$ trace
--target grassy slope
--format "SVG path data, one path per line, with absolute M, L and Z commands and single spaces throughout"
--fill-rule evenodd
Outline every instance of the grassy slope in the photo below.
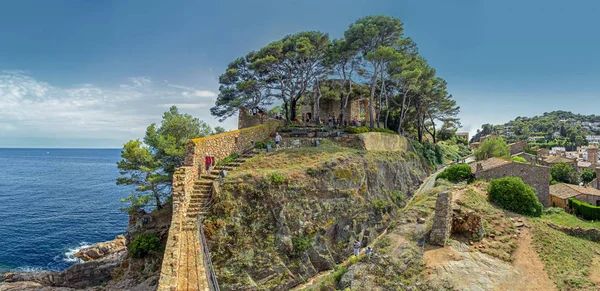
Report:
M 597 290 L 595 284 L 588 277 L 590 273 L 593 261 L 600 251 L 600 245 L 590 241 L 570 236 L 559 231 L 553 230 L 542 222 L 543 219 L 533 219 L 533 244 L 545 266 L 545 270 L 560 290 Z
M 571 214 L 564 212 L 564 210 L 560 209 L 553 208 L 552 211 L 548 211 L 542 216 L 541 220 L 552 223 L 556 225 L 570 227 L 595 228 L 600 229 L 600 221 L 588 221 L 582 220 Z

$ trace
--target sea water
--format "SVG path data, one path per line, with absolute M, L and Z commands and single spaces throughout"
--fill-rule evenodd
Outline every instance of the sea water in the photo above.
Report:
M 119 175 L 116 163 L 120 158 L 120 149 L 0 149 L 0 275 L 8 271 L 35 271 L 44 270 L 61 271 L 79 261 L 73 255 L 78 249 L 95 243 L 113 239 L 116 235 L 124 233 L 128 220 L 127 214 L 118 210 L 126 205 L 119 200 L 127 195 L 132 190 L 115 184 L 115 180 Z

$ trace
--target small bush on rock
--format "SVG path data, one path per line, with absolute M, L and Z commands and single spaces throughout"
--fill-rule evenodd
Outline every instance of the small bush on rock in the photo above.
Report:
M 538 200 L 534 188 L 526 184 L 519 177 L 504 177 L 506 178 L 495 179 L 491 181 L 488 190 L 489 199 L 500 206 L 506 209 L 520 214 L 538 217 L 542 215 L 543 205 Z
M 307 236 L 302 235 L 292 239 L 293 246 L 294 250 L 294 255 L 298 256 L 298 255 L 302 254 L 305 250 L 312 246 L 312 240 L 311 238 Z
M 274 173 L 270 175 L 270 180 L 272 184 L 276 185 L 280 185 L 284 183 L 286 179 L 285 176 L 279 173 Z
M 470 165 L 462 163 L 463 164 L 453 164 L 447 168 L 436 177 L 436 179 L 444 179 L 454 183 L 458 183 L 464 181 L 471 182 L 473 178 L 472 175 L 472 170 Z
M 137 236 L 134 240 L 128 247 L 129 253 L 132 257 L 137 258 L 145 257 L 150 254 L 159 250 L 160 246 L 160 240 L 156 234 L 150 233 L 144 233 Z

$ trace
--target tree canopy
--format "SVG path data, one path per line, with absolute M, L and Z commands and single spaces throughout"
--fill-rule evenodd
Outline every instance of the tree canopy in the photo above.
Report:
M 126 143 L 121 151 L 121 160 L 117 164 L 121 176 L 116 181 L 117 185 L 127 185 L 135 187 L 133 193 L 122 201 L 132 203 L 126 210 L 134 210 L 148 206 L 151 201 L 156 208 L 160 209 L 171 188 L 172 178 L 175 168 L 183 166 L 185 154 L 185 144 L 191 139 L 213 134 L 210 126 L 188 114 L 180 113 L 176 106 L 172 106 L 164 115 L 160 125 L 153 123 L 147 128 L 143 143 L 139 140 L 131 140 Z
M 339 121 L 349 118 L 343 115 L 351 94 L 358 86 L 364 86 L 369 105 L 365 116 L 372 131 L 375 126 L 388 128 L 406 136 L 421 140 L 427 133 L 436 141 L 438 128 L 443 127 L 450 132 L 461 126 L 456 117 L 460 109 L 451 95 L 447 91 L 447 82 L 438 76 L 435 71 L 419 53 L 415 42 L 404 35 L 403 24 L 398 18 L 382 15 L 374 15 L 361 18 L 349 25 L 342 38 L 332 40 L 327 33 L 316 31 L 306 31 L 288 35 L 233 61 L 220 77 L 220 94 L 210 113 L 222 120 L 234 115 L 241 107 L 264 107 L 276 101 L 281 102 L 286 119 L 291 122 L 297 119 L 299 100 L 310 99 L 306 104 L 318 104 L 320 100 L 331 100 L 334 95 L 340 109 Z M 335 91 L 324 91 L 320 84 L 333 79 L 340 81 Z M 318 114 L 314 114 L 315 121 L 318 121 Z
M 483 160 L 494 157 L 508 157 L 510 152 L 509 146 L 504 139 L 500 137 L 491 138 L 486 140 L 481 144 L 479 148 L 475 150 L 475 156 L 477 160 Z

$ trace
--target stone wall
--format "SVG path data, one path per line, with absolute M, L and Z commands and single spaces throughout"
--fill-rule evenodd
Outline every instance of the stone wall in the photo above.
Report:
M 527 144 L 527 141 L 517 141 L 517 142 L 510 144 L 510 154 L 513 155 L 523 152 Z
M 240 129 L 252 127 L 258 125 L 263 124 L 268 120 L 268 116 L 266 116 L 266 114 L 257 113 L 256 115 L 252 115 L 247 108 L 243 107 L 239 109 L 238 118 L 238 129 Z
M 539 201 L 546 207 L 550 207 L 550 192 L 549 188 L 550 180 L 550 167 L 539 166 L 521 163 L 512 163 L 508 163 L 497 167 L 474 173 L 476 179 L 482 179 L 487 180 L 511 176 L 520 177 L 525 183 L 530 185 L 535 188 Z
M 452 208 L 451 204 L 452 198 L 452 193 L 449 191 L 442 191 L 438 196 L 436 201 L 435 214 L 432 227 L 432 230 L 430 234 L 430 244 L 442 246 L 445 246 L 447 239 L 449 238 L 452 227 Z
M 537 163 L 537 156 L 535 155 L 529 154 L 522 152 L 523 153 L 519 153 L 515 155 L 523 158 L 531 164 L 533 164 Z
M 173 178 L 172 196 L 173 212 L 171 224 L 169 230 L 168 238 L 163 257 L 158 290 L 165 291 L 170 290 L 176 285 L 177 277 L 177 266 L 179 265 L 180 253 L 180 240 L 182 229 L 182 223 L 184 219 L 185 210 L 187 209 L 193 189 L 194 182 L 198 176 L 197 167 L 185 166 L 176 169 Z
M 577 237 L 589 240 L 596 242 L 600 242 L 600 230 L 593 228 L 570 227 L 560 226 L 554 224 L 549 222 L 545 222 L 548 226 L 554 229 L 562 232 L 571 236 Z
M 591 205 L 596 206 L 598 205 L 598 201 L 600 201 L 600 197 L 596 195 L 582 194 L 572 197 L 580 201 L 585 202 Z
M 410 142 L 404 137 L 399 135 L 393 134 L 374 132 L 370 132 L 354 135 L 350 135 L 350 139 L 352 137 L 354 145 L 360 148 L 369 151 L 397 151 L 404 152 L 408 151 Z
M 225 158 L 231 154 L 236 153 L 240 154 L 252 148 L 254 142 L 258 141 L 262 141 L 273 135 L 279 126 L 283 125 L 282 121 L 271 119 L 264 124 L 201 138 L 194 139 L 186 145 L 186 151 L 185 166 L 189 166 L 197 168 L 200 174 L 204 169 L 204 163 L 206 152 L 214 156 L 217 162 Z
M 344 111 L 344 119 L 349 123 L 354 119 L 361 121 L 360 113 L 362 108 L 364 114 L 368 113 L 367 102 L 366 100 L 359 99 L 355 99 L 349 101 Z M 328 100 L 324 100 L 320 102 L 319 111 L 319 116 L 322 122 L 326 124 L 328 119 L 332 117 L 339 118 L 340 110 L 340 104 L 339 100 L 334 101 Z M 302 107 L 302 120 L 305 121 L 309 116 L 311 122 L 315 120 L 316 106 L 313 104 L 309 104 Z M 366 114 L 364 118 L 366 118 Z

